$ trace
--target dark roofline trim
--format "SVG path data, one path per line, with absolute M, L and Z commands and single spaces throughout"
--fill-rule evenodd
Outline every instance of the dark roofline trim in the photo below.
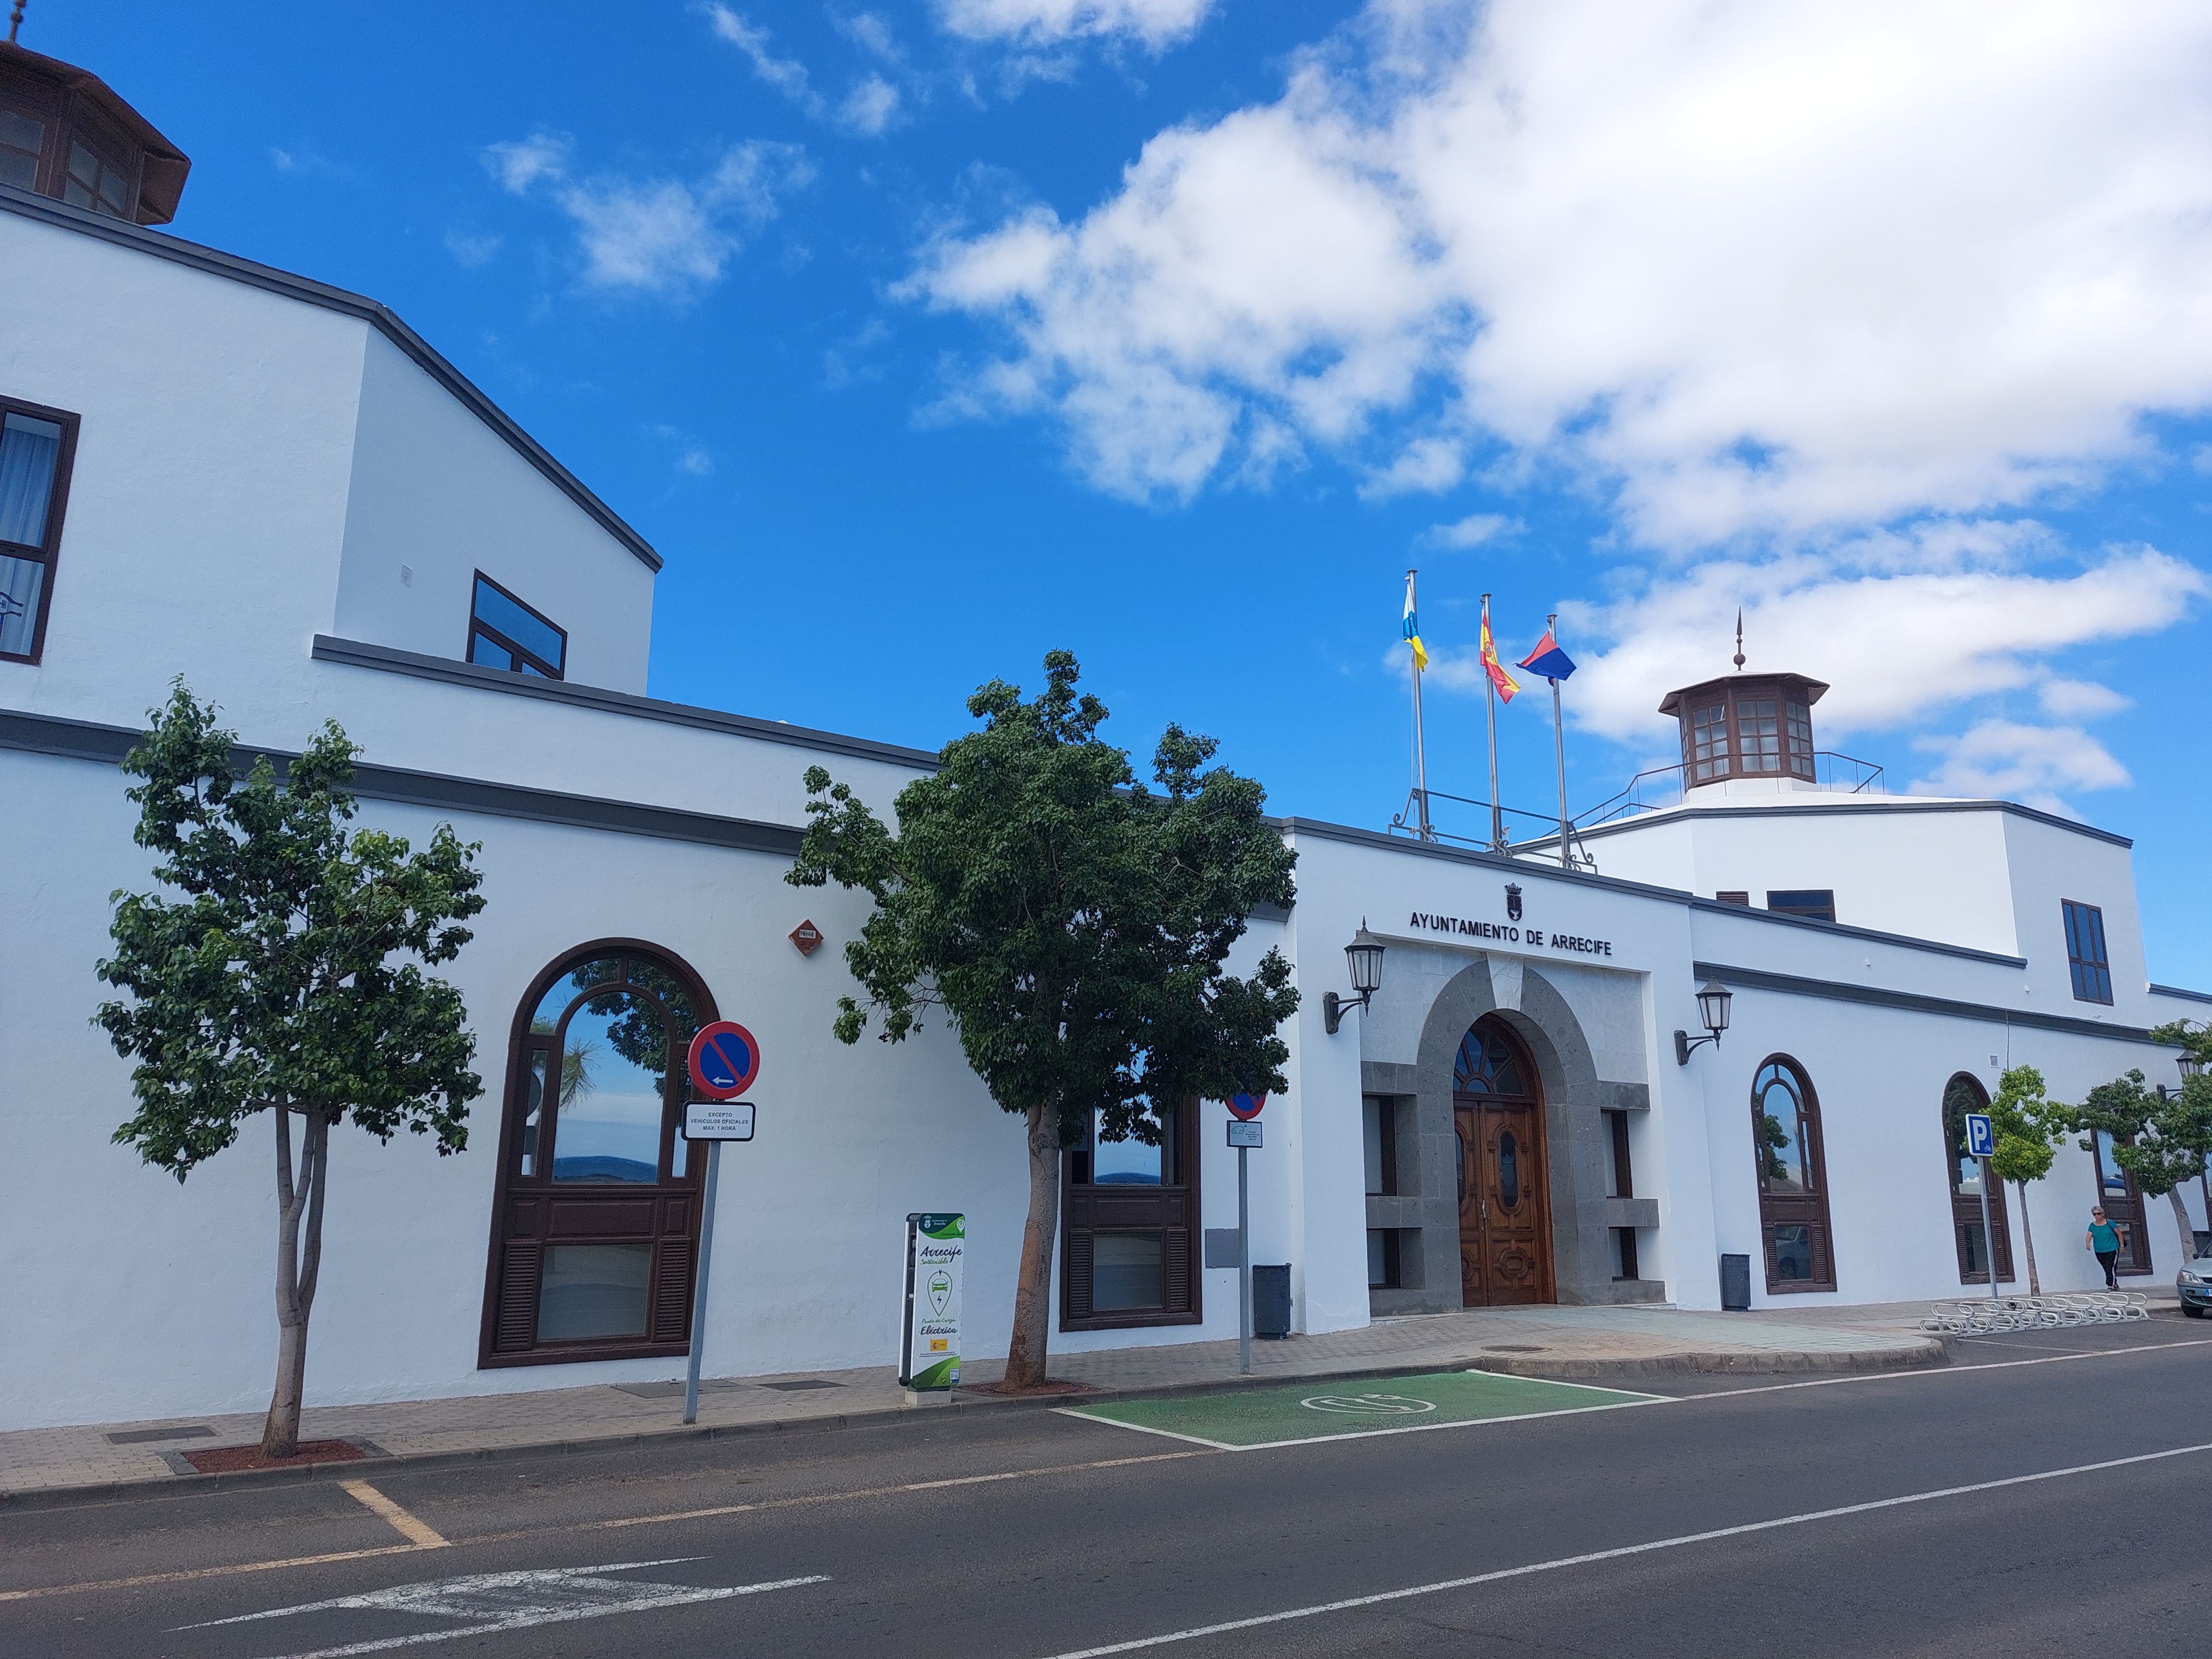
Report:
M 1693 978 L 1712 978 L 1738 988 L 1918 1012 L 2148 1045 L 2152 1042 L 2148 1028 L 2105 1024 L 2091 1020 L 1940 998 L 1875 987 L 1827 981 L 1700 961 L 1692 963 Z
M 1875 813 L 1990 811 L 2008 814 L 2124 848 L 2132 848 L 2131 838 L 2004 800 L 1910 800 L 1890 797 L 1874 801 L 1861 798 L 1856 805 L 1819 803 L 1799 805 L 1765 805 L 1733 807 L 1674 806 L 1613 823 L 1575 830 L 1577 839 L 1586 841 L 1625 833 L 1663 822 L 1673 823 L 1692 818 L 1735 819 L 1747 817 L 1829 816 Z M 1528 846 L 1557 845 L 1557 834 Z
M 935 772 L 941 764 L 937 753 L 569 682 L 556 682 L 383 646 L 318 635 L 311 646 L 313 659 L 649 720 L 891 764 L 924 772 Z
M 32 193 L 0 185 L 0 210 L 104 240 L 201 272 L 226 278 L 368 322 L 418 365 L 653 571 L 660 570 L 664 560 L 646 540 L 392 310 L 375 300 Z
M 361 763 L 357 767 L 352 793 L 365 799 L 687 842 L 793 859 L 799 850 L 803 832 L 796 827 Z M 118 767 L 143 733 L 131 728 L 0 709 L 0 748 Z M 265 751 L 282 774 L 296 755 L 242 745 L 234 750 L 234 762 L 242 767 Z
M 2204 1004 L 2212 1004 L 2212 994 L 2179 988 L 2152 983 L 2147 988 L 2150 993 Z

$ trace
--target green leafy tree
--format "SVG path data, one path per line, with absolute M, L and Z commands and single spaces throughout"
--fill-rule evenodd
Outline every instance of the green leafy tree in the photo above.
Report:
M 2055 1160 L 2055 1148 L 2070 1129 L 2070 1109 L 2046 1098 L 2045 1079 L 2036 1067 L 2023 1066 L 2004 1071 L 1989 1109 L 1996 1145 L 1990 1167 L 1997 1178 L 2013 1182 L 2017 1191 L 2031 1295 L 2041 1294 L 2027 1201 L 2027 1184 L 2047 1176 Z
M 2179 1190 L 2182 1184 L 2203 1174 L 2212 1147 L 2212 1079 L 2201 1075 L 2188 1080 L 2181 1091 L 2161 1096 L 2147 1085 L 2143 1072 L 2132 1069 L 2114 1081 L 2094 1087 L 2073 1115 L 2072 1127 L 2084 1134 L 2079 1144 L 2085 1150 L 2094 1150 L 2094 1134 L 2100 1131 L 2111 1138 L 2113 1162 L 2132 1176 L 2145 1195 L 2168 1198 L 2180 1237 L 2184 1261 L 2196 1256 L 2194 1231 Z
M 2148 1034 L 2154 1042 L 2178 1047 L 2193 1055 L 2201 1066 L 2212 1070 L 2212 1023 L 2179 1019 L 2152 1028 Z
M 234 758 L 234 739 L 179 682 L 124 764 L 140 815 L 135 840 L 158 855 L 154 875 L 175 894 L 114 894 L 114 952 L 97 974 L 129 997 L 101 1005 L 94 1018 L 133 1067 L 137 1114 L 112 1136 L 179 1179 L 234 1142 L 247 1116 L 272 1113 L 276 1147 L 278 1364 L 261 1447 L 271 1457 L 296 1453 L 310 1314 L 317 1290 L 331 1126 L 347 1120 L 385 1141 L 400 1128 L 434 1136 L 441 1155 L 466 1146 L 466 1103 L 481 1091 L 460 994 L 422 969 L 453 959 L 471 935 L 456 924 L 483 909 L 474 853 L 441 824 L 423 853 L 380 830 L 347 830 L 355 747 L 331 722 L 281 778 L 264 756 L 242 774 Z M 301 1121 L 298 1163 L 294 1158 L 293 1118 Z
M 790 883 L 862 889 L 876 905 L 845 957 L 866 999 L 842 998 L 834 1034 L 851 1044 L 877 1017 L 883 1041 L 904 1041 L 932 1006 L 942 1010 L 994 1101 L 1025 1122 L 1030 1187 L 1006 1380 L 1018 1389 L 1045 1382 L 1050 1266 L 1057 1232 L 1061 1151 L 1080 1141 L 1097 1113 L 1103 1139 L 1156 1141 L 1166 1109 L 1187 1101 L 1285 1087 L 1279 1026 L 1298 1006 L 1286 962 L 1271 948 L 1247 979 L 1224 975 L 1222 965 L 1255 906 L 1291 902 L 1294 856 L 1263 817 L 1261 786 L 1209 763 L 1215 743 L 1168 726 L 1153 760 L 1154 791 L 1134 777 L 1127 753 L 1097 736 L 1108 710 L 1079 690 L 1075 658 L 1057 651 L 1045 657 L 1046 689 L 1031 702 L 1004 681 L 983 685 L 966 705 L 983 727 L 945 745 L 938 773 L 909 784 L 897 796 L 896 832 L 820 767 L 807 772 L 810 823 Z

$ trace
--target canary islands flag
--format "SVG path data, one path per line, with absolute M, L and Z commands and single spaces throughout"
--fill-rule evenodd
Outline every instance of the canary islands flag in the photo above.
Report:
M 1416 611 L 1413 574 L 1407 574 L 1402 623 L 1402 637 L 1409 642 L 1417 671 L 1425 671 L 1429 665 L 1429 659 L 1419 635 Z
M 1557 643 L 1552 631 L 1547 628 L 1544 635 L 1527 657 L 1516 665 L 1554 681 L 1566 679 L 1575 672 L 1576 665 Z
M 1480 658 L 1484 670 L 1501 701 L 1509 703 L 1521 688 L 1502 665 L 1496 652 L 1486 605 L 1481 625 L 1480 643 Z

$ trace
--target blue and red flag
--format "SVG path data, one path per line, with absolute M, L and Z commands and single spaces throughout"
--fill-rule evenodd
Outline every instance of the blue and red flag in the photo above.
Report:
M 1551 629 L 1547 629 L 1541 639 L 1518 666 L 1554 681 L 1566 679 L 1575 672 L 1576 664 L 1557 643 Z

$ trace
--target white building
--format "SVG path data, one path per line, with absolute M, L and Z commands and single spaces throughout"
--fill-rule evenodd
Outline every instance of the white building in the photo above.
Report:
M 672 1376 L 686 1346 L 698 1187 L 672 1129 L 681 1067 L 639 1068 L 607 1040 L 611 1019 L 681 1039 L 690 1019 L 738 1017 L 764 1046 L 759 1139 L 725 1158 L 710 1369 L 739 1374 L 890 1363 L 902 1218 L 916 1209 L 969 1215 L 969 1352 L 1004 1348 L 1026 1190 L 1022 1140 L 939 1030 L 897 1048 L 830 1036 L 861 900 L 787 886 L 810 764 L 823 763 L 882 811 L 931 754 L 646 696 L 654 550 L 398 319 L 374 302 L 144 229 L 170 216 L 187 163 L 112 92 L 65 64 L 0 47 L 0 1428 L 252 1408 L 271 1376 L 272 1161 L 260 1127 L 179 1185 L 110 1139 L 131 1110 L 127 1068 L 91 1024 L 113 890 L 149 882 L 116 763 L 179 674 L 258 751 L 294 752 L 329 718 L 365 746 L 364 817 L 420 842 L 441 820 L 482 844 L 489 908 L 451 975 L 467 998 L 487 1087 L 465 1156 L 337 1133 L 309 1377 L 314 1401 L 518 1390 Z M 1985 1252 L 1945 1111 L 2029 1062 L 2067 1099 L 2132 1066 L 2173 1079 L 2148 1026 L 2212 1013 L 2212 998 L 2148 983 L 2125 840 L 2004 802 L 1894 799 L 1815 787 L 1808 680 L 1738 676 L 1678 695 L 1691 787 L 1678 806 L 1584 831 L 1599 873 L 1561 868 L 1544 846 L 1511 859 L 1289 817 L 1300 896 L 1289 915 L 1256 919 L 1243 950 L 1284 949 L 1305 994 L 1254 1180 L 1257 1260 L 1290 1262 L 1297 1329 L 1499 1300 L 1720 1302 L 1722 1256 L 1749 1256 L 1754 1305 L 1936 1297 L 1986 1279 Z M 1061 1350 L 1233 1334 L 1233 1275 L 1202 1267 L 1200 1234 L 1235 1215 L 1221 1107 L 1180 1113 L 1164 1154 L 1116 1145 L 1069 1156 L 1053 1345 Z M 2098 1194 L 2130 1224 L 2125 1271 L 2171 1277 L 2180 1241 L 2095 1154 L 2068 1149 L 2028 1200 L 2046 1289 L 2101 1283 L 2080 1235 Z M 1364 920 L 1389 945 L 1381 990 L 1332 1033 L 1322 994 L 1346 989 L 1342 949 Z M 1735 993 L 1724 1039 L 1676 1057 L 1707 979 Z M 590 1042 L 597 1087 L 560 1105 L 539 1085 Z M 1996 1254 L 2010 1279 L 2021 1220 L 2005 1193 Z M 811 921 L 831 947 L 802 953 L 791 935 Z

